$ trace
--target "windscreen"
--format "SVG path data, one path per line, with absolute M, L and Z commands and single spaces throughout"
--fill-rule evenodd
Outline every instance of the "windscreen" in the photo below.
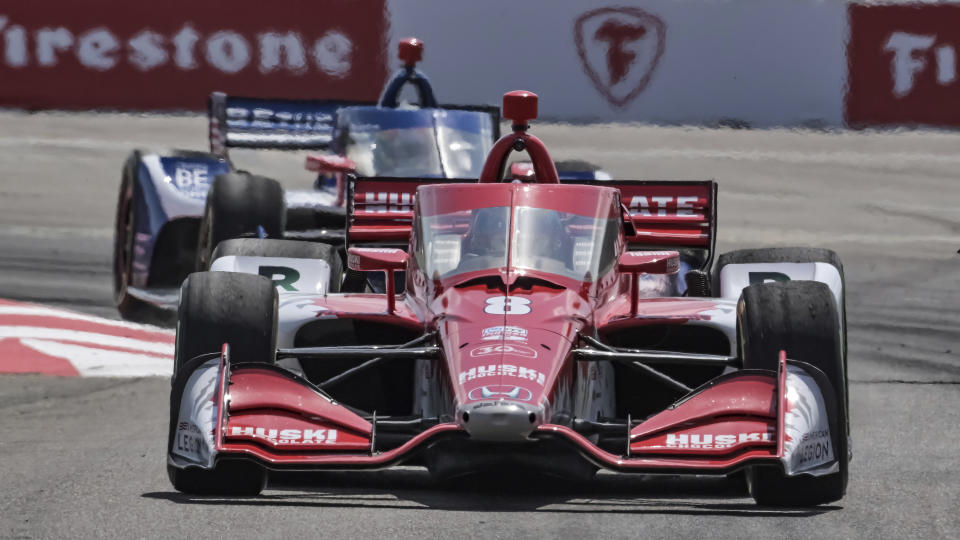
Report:
M 493 144 L 493 126 L 489 114 L 479 112 L 436 109 L 421 109 L 411 110 L 370 107 L 341 109 L 338 121 L 339 144 L 348 157 L 357 164 L 357 173 L 363 176 L 423 177 L 428 178 L 462 178 L 479 177 L 487 154 Z
M 592 281 L 610 269 L 616 258 L 616 245 L 619 234 L 619 222 L 614 219 L 601 219 L 540 208 L 516 207 L 499 206 L 421 217 L 417 229 L 418 263 L 430 278 L 445 279 L 462 273 L 502 268 L 509 265 L 513 268 L 534 270 L 563 276 L 580 281 Z

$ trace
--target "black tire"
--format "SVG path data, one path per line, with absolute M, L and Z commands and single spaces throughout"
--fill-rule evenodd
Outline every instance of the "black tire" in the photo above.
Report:
M 256 496 L 263 491 L 267 482 L 267 473 L 264 468 L 251 461 L 225 461 L 218 463 L 213 470 L 206 470 L 197 468 L 185 469 L 179 469 L 170 465 L 167 466 L 168 478 L 176 490 L 186 494 L 205 495 Z
M 124 163 L 117 205 L 112 269 L 114 301 L 120 315 L 124 319 L 140 321 L 147 320 L 151 306 L 128 293 L 131 278 L 135 232 L 138 218 L 135 204 L 139 187 L 135 179 L 140 161 L 140 151 L 133 151 Z
M 843 372 L 847 372 L 846 310 L 845 305 L 846 286 L 843 266 L 839 256 L 832 250 L 821 248 L 795 247 L 781 247 L 777 248 L 762 248 L 737 250 L 721 254 L 718 259 L 716 266 L 714 283 L 718 295 L 720 284 L 720 272 L 724 266 L 732 264 L 781 263 L 801 263 L 820 262 L 830 264 L 838 270 L 841 280 L 841 290 L 839 310 L 841 322 L 842 342 Z M 844 388 L 844 392 L 848 399 L 844 403 L 847 421 L 846 429 L 849 433 L 849 415 L 848 388 Z
M 330 267 L 330 282 L 327 292 L 336 293 L 341 291 L 341 285 L 343 277 L 343 267 L 341 258 L 336 248 L 330 245 L 303 241 L 250 238 L 226 240 L 218 244 L 211 257 L 211 262 L 223 256 L 245 256 L 278 257 L 306 259 L 317 259 L 325 261 Z
M 174 374 L 175 379 L 179 368 L 198 355 L 220 351 L 223 343 L 230 343 L 231 363 L 257 362 L 262 363 L 275 363 L 277 322 L 277 292 L 270 279 L 258 275 L 228 272 L 201 272 L 190 274 L 181 286 L 176 338 Z
M 178 315 L 174 371 L 175 380 L 185 364 L 198 355 L 219 351 L 224 342 L 230 343 L 230 364 L 253 362 L 275 364 L 277 321 L 277 293 L 271 281 L 263 276 L 228 272 L 203 272 L 190 274 L 182 285 Z M 179 491 L 192 494 L 252 495 L 260 494 L 266 483 L 266 471 L 256 463 L 240 461 L 219 462 L 214 470 L 195 468 L 181 469 L 168 465 L 168 475 L 172 484 Z M 179 396 L 171 396 L 171 430 L 179 415 Z
M 199 230 L 196 269 L 200 272 L 209 268 L 212 252 L 220 241 L 248 234 L 257 235 L 258 227 L 262 227 L 267 236 L 273 238 L 282 238 L 285 229 L 286 213 L 283 187 L 274 179 L 238 172 L 219 175 L 215 178 L 207 195 L 204 213 Z
M 842 338 L 838 311 L 833 294 L 827 285 L 812 281 L 784 282 L 756 284 L 744 289 L 739 300 L 737 322 L 739 353 L 745 367 L 777 371 L 780 350 L 785 350 L 790 359 L 806 362 L 822 371 L 830 383 L 830 388 L 825 390 L 827 402 L 833 402 L 837 417 L 832 425 L 835 453 L 839 463 L 839 472 L 821 477 L 803 476 L 787 477 L 779 466 L 754 466 L 747 470 L 747 481 L 751 493 L 758 504 L 770 506 L 810 506 L 839 500 L 845 493 L 848 476 L 848 444 L 846 400 L 846 375 L 842 354 Z

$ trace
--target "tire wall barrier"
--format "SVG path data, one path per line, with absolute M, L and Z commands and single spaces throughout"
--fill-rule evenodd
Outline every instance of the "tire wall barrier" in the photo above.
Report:
M 955 126 L 960 124 L 960 100 L 950 99 L 959 89 L 960 3 L 858 3 L 841 0 L 657 0 L 587 3 L 577 0 L 504 0 L 435 2 L 428 0 L 297 0 L 268 4 L 253 0 L 136 2 L 113 0 L 57 0 L 49 2 L 9 2 L 0 7 L 0 107 L 35 109 L 203 110 L 210 91 L 262 97 L 376 100 L 389 71 L 400 66 L 394 52 L 398 39 L 415 35 L 427 43 L 421 69 L 430 76 L 441 103 L 496 103 L 504 91 L 521 88 L 539 92 L 541 117 L 560 121 L 749 126 Z

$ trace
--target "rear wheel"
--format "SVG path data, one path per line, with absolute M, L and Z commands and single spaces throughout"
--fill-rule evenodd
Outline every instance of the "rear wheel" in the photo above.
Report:
M 175 380 L 188 361 L 201 354 L 219 351 L 224 343 L 230 343 L 230 364 L 253 362 L 275 364 L 277 324 L 277 293 L 271 281 L 263 276 L 228 272 L 203 272 L 189 275 L 182 286 L 177 328 L 174 373 Z M 213 471 L 196 468 L 182 469 L 168 465 L 168 475 L 174 487 L 180 492 L 197 494 L 256 495 L 266 484 L 266 471 L 256 463 L 242 461 L 218 463 Z M 175 422 L 178 417 L 178 410 L 171 410 L 171 421 Z M 179 406 L 179 397 L 170 402 Z
M 834 501 L 843 497 L 846 488 L 848 471 L 846 391 L 846 376 L 843 363 L 840 320 L 833 294 L 827 285 L 812 281 L 793 281 L 789 282 L 755 284 L 743 289 L 738 307 L 738 334 L 740 354 L 744 367 L 777 371 L 780 350 L 785 350 L 790 359 L 806 362 L 822 371 L 827 377 L 833 394 L 837 417 L 835 425 L 841 432 L 834 436 L 839 472 L 817 477 L 801 475 L 789 478 L 779 467 L 752 466 L 747 472 L 747 482 L 751 493 L 758 504 L 774 506 L 810 506 Z
M 332 245 L 292 240 L 285 240 L 244 238 L 226 240 L 218 244 L 211 257 L 211 263 L 220 257 L 229 256 L 251 256 L 323 260 L 330 268 L 330 280 L 328 285 L 327 292 L 340 293 L 343 273 L 342 260 L 337 249 Z
M 212 252 L 220 241 L 241 236 L 262 234 L 272 238 L 282 238 L 285 229 L 286 213 L 283 187 L 275 180 L 246 173 L 228 173 L 219 175 L 215 178 L 207 195 L 205 209 L 200 227 L 198 240 L 196 269 L 200 271 L 207 270 L 211 261 Z

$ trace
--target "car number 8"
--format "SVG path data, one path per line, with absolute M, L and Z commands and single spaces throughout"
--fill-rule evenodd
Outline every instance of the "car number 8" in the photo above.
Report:
M 503 297 L 492 297 L 487 299 L 484 312 L 490 314 L 505 314 L 522 315 L 530 313 L 531 309 L 530 305 L 530 300 L 526 298 L 501 296 Z

